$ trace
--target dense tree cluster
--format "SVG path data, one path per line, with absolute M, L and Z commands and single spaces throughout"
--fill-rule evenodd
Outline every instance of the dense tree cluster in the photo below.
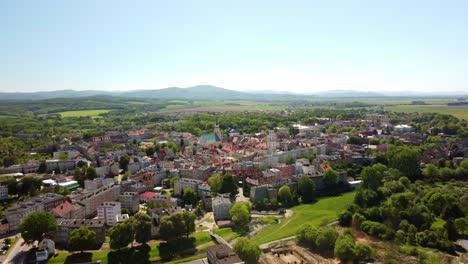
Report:
M 243 237 L 242 237 L 237 240 L 233 247 L 234 252 L 247 264 L 255 264 L 257 263 L 261 253 L 260 248 L 255 243 L 248 239 Z
M 250 216 L 251 204 L 248 202 L 237 202 L 230 208 L 229 213 L 233 221 L 237 227 L 241 229 L 247 227 L 247 226 L 250 221 Z

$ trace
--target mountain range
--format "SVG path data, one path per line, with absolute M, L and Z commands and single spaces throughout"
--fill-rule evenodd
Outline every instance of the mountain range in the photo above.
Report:
M 172 87 L 160 89 L 146 90 L 114 91 L 84 90 L 65 90 L 32 92 L 16 92 L 12 93 L 0 92 L 0 100 L 38 100 L 58 98 L 91 97 L 89 96 L 112 96 L 128 98 L 143 98 L 166 99 L 205 100 L 300 100 L 318 98 L 373 98 L 380 97 L 393 96 L 395 95 L 373 92 L 366 92 L 347 90 L 336 90 L 314 93 L 300 93 L 276 91 L 257 91 L 253 90 L 248 92 L 227 89 L 209 85 L 200 85 L 186 88 Z

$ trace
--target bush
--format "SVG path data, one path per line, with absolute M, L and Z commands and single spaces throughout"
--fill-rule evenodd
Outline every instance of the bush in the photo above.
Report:
M 368 220 L 361 223 L 361 230 L 366 233 L 372 235 L 373 235 L 385 240 L 392 240 L 395 234 L 394 230 L 393 230 L 385 225 L 378 222 L 370 221 Z
M 352 213 L 347 210 L 346 210 L 339 214 L 338 219 L 340 225 L 344 227 L 349 227 L 351 225 L 352 219 Z
M 372 251 L 370 247 L 368 245 L 362 244 L 356 244 L 354 250 L 355 258 L 357 261 L 361 261 L 370 259 L 372 255 Z
M 326 227 L 319 230 L 317 236 L 315 240 L 315 245 L 318 250 L 326 252 L 332 252 L 335 246 L 335 243 L 339 235 L 335 229 L 331 227 Z

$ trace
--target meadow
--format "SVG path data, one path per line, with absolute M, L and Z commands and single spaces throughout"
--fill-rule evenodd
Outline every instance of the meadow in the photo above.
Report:
M 88 110 L 68 111 L 61 112 L 57 113 L 60 114 L 62 118 L 69 117 L 88 117 L 86 116 L 95 117 L 99 117 L 100 114 L 107 113 L 113 110 L 111 109 L 96 109 L 94 110 Z
M 288 218 L 281 218 L 281 222 L 278 224 L 272 224 L 264 228 L 252 237 L 251 240 L 259 244 L 261 244 L 296 235 L 297 230 L 302 226 L 306 224 L 310 224 L 314 226 L 319 226 L 327 224 L 337 220 L 338 214 L 352 203 L 354 199 L 354 192 L 353 192 L 343 194 L 340 196 L 322 198 L 313 204 L 303 204 L 291 208 L 293 211 L 293 215 Z

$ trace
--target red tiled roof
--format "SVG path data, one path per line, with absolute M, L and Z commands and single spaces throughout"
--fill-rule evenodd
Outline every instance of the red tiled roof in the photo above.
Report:
M 70 212 L 74 210 L 74 206 L 70 202 L 66 201 L 64 203 L 52 209 L 53 212 L 60 217 L 63 217 Z
M 146 192 L 145 192 L 141 194 L 140 193 L 140 197 L 148 199 L 156 198 L 154 197 L 158 196 L 158 194 L 154 192 L 150 192 L 148 191 Z

